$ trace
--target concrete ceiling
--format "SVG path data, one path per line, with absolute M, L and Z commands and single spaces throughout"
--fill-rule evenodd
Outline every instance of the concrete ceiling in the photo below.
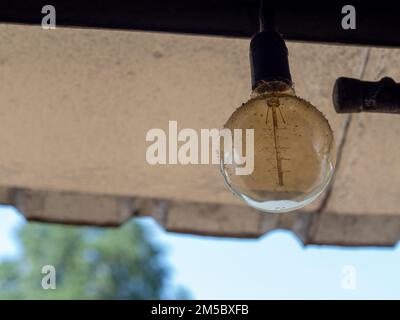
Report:
M 219 236 L 258 237 L 273 229 L 281 228 L 293 230 L 305 244 L 362 245 L 394 245 L 400 237 L 400 168 L 398 142 L 400 128 L 396 115 L 357 114 L 352 116 L 335 114 L 331 99 L 331 93 L 335 79 L 344 76 L 375 80 L 384 75 L 400 78 L 400 69 L 396 68 L 399 50 L 360 47 L 289 43 L 290 61 L 297 94 L 316 105 L 326 116 L 333 127 L 338 149 L 338 168 L 332 187 L 315 202 L 300 212 L 277 215 L 261 213 L 247 207 L 227 191 L 216 165 L 152 166 L 146 163 L 145 152 L 149 144 L 145 140 L 146 131 L 153 128 L 167 129 L 169 120 L 177 120 L 179 128 L 219 128 L 236 108 L 250 96 L 250 81 L 247 40 L 137 32 L 58 28 L 54 31 L 32 26 L 0 25 L 0 79 L 2 84 L 0 88 L 0 203 L 15 205 L 28 219 L 55 222 L 101 225 L 119 225 L 132 216 L 150 215 L 156 218 L 167 230 Z

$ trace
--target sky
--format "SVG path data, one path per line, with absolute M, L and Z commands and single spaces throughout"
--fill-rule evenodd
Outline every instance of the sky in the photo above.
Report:
M 398 246 L 394 248 L 345 248 L 325 246 L 313 246 L 303 247 L 300 241 L 288 231 L 275 231 L 258 240 L 224 239 L 167 233 L 150 218 L 141 218 L 140 222 L 150 234 L 150 238 L 165 249 L 165 261 L 172 268 L 171 285 L 185 287 L 193 299 L 400 299 L 400 254 Z M 0 259 L 11 257 L 19 252 L 15 231 L 25 220 L 13 207 L 0 206 Z

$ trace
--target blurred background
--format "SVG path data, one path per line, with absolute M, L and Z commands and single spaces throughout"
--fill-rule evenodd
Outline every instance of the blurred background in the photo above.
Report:
M 0 299 L 7 299 L 165 299 L 400 299 L 400 279 L 398 272 L 400 257 L 398 248 L 343 248 L 328 246 L 319 247 L 313 246 L 303 247 L 297 238 L 287 231 L 275 231 L 258 240 L 223 239 L 166 233 L 151 217 L 132 220 L 120 228 L 110 228 L 76 227 L 34 223 L 27 224 L 23 217 L 11 207 L 1 206 L 0 214 Z M 42 290 L 42 266 L 51 264 L 56 268 L 56 290 Z

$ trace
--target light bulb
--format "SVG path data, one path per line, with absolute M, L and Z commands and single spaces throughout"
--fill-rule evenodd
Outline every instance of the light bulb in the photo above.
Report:
M 246 149 L 246 144 L 234 145 L 226 151 L 221 144 L 221 171 L 229 188 L 249 205 L 260 210 L 268 212 L 287 212 L 301 208 L 313 201 L 324 191 L 332 177 L 334 170 L 336 157 L 334 137 L 328 122 L 321 112 L 308 102 L 296 96 L 291 85 L 281 81 L 260 81 L 254 90 L 251 99 L 238 108 L 227 121 L 224 127 L 232 131 L 236 129 L 254 129 L 254 168 L 251 174 L 245 175 L 238 175 L 236 169 L 242 165 L 232 161 L 226 161 L 234 158 L 235 154 L 245 155 Z

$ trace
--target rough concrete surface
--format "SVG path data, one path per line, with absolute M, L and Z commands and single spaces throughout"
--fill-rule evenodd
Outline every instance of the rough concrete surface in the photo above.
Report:
M 146 163 L 145 152 L 149 144 L 145 140 L 146 131 L 153 128 L 167 129 L 169 120 L 177 120 L 179 128 L 220 128 L 236 107 L 248 99 L 250 92 L 248 40 L 136 32 L 58 28 L 50 31 L 30 26 L 0 25 L 0 39 L 3 44 L 0 49 L 0 120 L 0 203 L 15 205 L 28 219 L 54 222 L 105 225 L 118 225 L 132 216 L 153 215 L 167 230 L 219 236 L 258 237 L 277 228 L 290 229 L 306 244 L 369 245 L 393 245 L 400 237 L 400 216 L 397 207 L 400 182 L 397 146 L 398 126 L 394 115 L 337 115 L 332 105 L 331 93 L 335 79 L 340 76 L 375 78 L 385 75 L 400 78 L 399 72 L 395 70 L 397 50 L 296 43 L 289 43 L 290 61 L 297 94 L 316 105 L 326 116 L 334 130 L 340 158 L 335 180 L 330 190 L 301 212 L 276 215 L 261 213 L 245 206 L 226 189 L 216 165 L 178 165 L 152 166 Z

